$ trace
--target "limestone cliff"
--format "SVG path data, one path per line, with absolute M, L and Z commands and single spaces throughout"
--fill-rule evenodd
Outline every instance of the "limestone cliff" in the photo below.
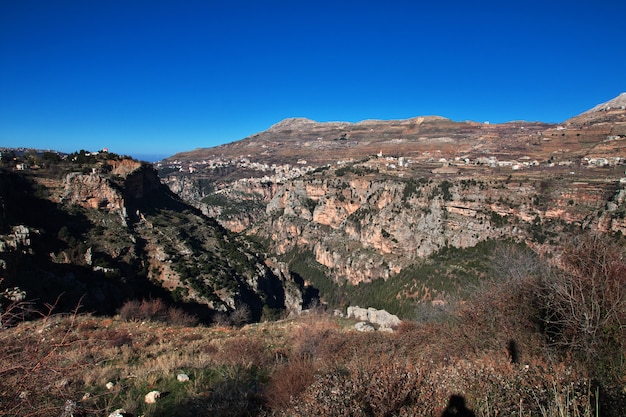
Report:
M 142 199 L 147 193 L 154 192 L 160 187 L 161 183 L 157 173 L 150 165 L 126 159 L 119 161 L 107 161 L 107 169 L 94 167 L 90 173 L 72 172 L 66 175 L 64 186 L 64 192 L 62 200 L 70 204 L 76 204 L 86 208 L 99 209 L 105 209 L 112 212 L 119 212 L 126 216 L 126 200 Z
M 152 165 L 109 155 L 82 157 L 81 162 L 59 161 L 58 165 L 33 172 L 2 172 L 0 182 L 0 286 L 14 286 L 24 289 L 30 299 L 35 298 L 44 303 L 55 303 L 55 297 L 62 297 L 57 308 L 64 310 L 75 308 L 78 303 L 93 312 L 112 314 L 128 299 L 159 298 L 182 305 L 209 320 L 215 311 L 230 312 L 246 304 L 255 320 L 260 319 L 264 313 L 273 315 L 299 311 L 302 307 L 302 285 L 295 282 L 280 262 L 268 260 L 263 252 L 245 237 L 234 234 L 186 203 L 162 185 Z
M 504 239 L 525 243 L 540 252 L 558 251 L 558 247 L 572 233 L 590 229 L 617 235 L 624 234 L 626 214 L 624 172 L 626 161 L 626 113 L 621 96 L 560 124 L 517 122 L 497 124 L 454 121 L 438 117 L 420 117 L 403 120 L 375 120 L 356 123 L 320 123 L 305 119 L 288 119 L 273 125 L 270 129 L 230 144 L 178 154 L 160 164 L 163 181 L 229 230 L 253 236 L 273 252 L 287 259 L 295 253 L 311 254 L 333 281 L 355 283 L 391 278 L 444 248 L 470 248 L 482 242 Z
M 221 216 L 227 208 L 224 204 L 207 209 L 226 227 L 262 238 L 277 255 L 295 251 L 311 251 L 319 263 L 327 267 L 334 281 L 356 283 L 391 277 L 410 265 L 445 247 L 468 248 L 482 241 L 506 238 L 525 242 L 535 247 L 558 242 L 560 233 L 568 230 L 585 228 L 624 233 L 624 184 L 612 179 L 581 181 L 555 176 L 542 179 L 540 175 L 498 176 L 440 176 L 422 177 L 373 173 L 363 175 L 376 161 L 352 165 L 348 173 L 337 170 L 328 170 L 271 185 L 261 181 L 235 182 L 220 192 L 230 197 L 233 205 L 255 200 L 257 210 L 230 211 L 228 216 Z

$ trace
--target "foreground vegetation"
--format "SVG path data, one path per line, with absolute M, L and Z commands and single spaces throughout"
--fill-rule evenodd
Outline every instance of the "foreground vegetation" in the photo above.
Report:
M 470 299 L 429 307 L 429 316 L 420 311 L 419 320 L 407 320 L 393 333 L 353 331 L 353 322 L 316 309 L 293 319 L 239 326 L 196 326 L 191 319 L 165 307 L 157 300 L 129 303 L 116 317 L 97 317 L 82 313 L 58 315 L 46 313 L 41 319 L 19 323 L 0 332 L 0 415 L 43 416 L 108 416 L 118 410 L 118 415 L 147 416 L 442 416 L 449 403 L 463 403 L 478 416 L 620 416 L 625 406 L 624 321 L 626 317 L 626 268 L 618 244 L 598 237 L 582 237 L 563 253 L 559 268 L 548 269 L 535 255 L 513 245 L 494 250 L 494 268 L 501 278 L 482 285 Z M 153 390 L 161 393 L 155 404 L 147 404 L 143 397 Z M 3 318 L 7 319 L 19 309 L 14 303 L 13 309 L 4 309 Z M 189 381 L 178 381 L 178 374 L 188 375 Z

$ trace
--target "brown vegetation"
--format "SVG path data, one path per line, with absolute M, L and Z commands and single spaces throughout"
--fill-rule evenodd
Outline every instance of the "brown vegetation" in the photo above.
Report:
M 98 318 L 88 315 L 49 315 L 43 319 L 21 323 L 0 333 L 0 415 L 57 416 L 70 409 L 74 416 L 106 415 L 122 407 L 129 415 L 228 416 L 262 415 L 267 416 L 441 416 L 448 405 L 463 402 L 476 416 L 568 416 L 619 415 L 623 405 L 623 323 L 625 306 L 622 289 L 625 267 L 616 244 L 594 237 L 578 241 L 563 256 L 562 268 L 546 273 L 546 268 L 528 268 L 537 260 L 532 254 L 511 249 L 499 255 L 518 265 L 501 279 L 478 290 L 470 300 L 459 303 L 436 321 L 404 322 L 395 333 L 361 333 L 354 331 L 350 320 L 332 317 L 317 309 L 296 319 L 234 327 L 226 326 L 203 327 L 171 326 L 162 321 L 167 312 L 156 299 L 126 305 L 118 318 Z M 143 396 L 153 389 L 165 393 L 156 404 L 144 404 Z M 579 318 L 588 316 L 597 311 L 593 323 L 582 326 Z M 176 382 L 177 373 L 188 373 L 190 382 Z M 561 291 L 565 283 L 576 291 Z M 565 310 L 565 305 L 576 307 L 576 311 Z M 595 328 L 594 338 L 587 333 Z

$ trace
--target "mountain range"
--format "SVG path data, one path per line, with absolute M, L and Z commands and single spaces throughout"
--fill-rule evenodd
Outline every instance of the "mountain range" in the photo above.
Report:
M 180 196 L 230 230 L 253 238 L 315 286 L 326 288 L 327 299 L 334 298 L 336 305 L 350 303 L 352 286 L 372 284 L 396 287 L 391 297 L 377 297 L 374 307 L 388 307 L 395 311 L 419 301 L 434 300 L 465 281 L 479 279 L 486 265 L 471 269 L 464 265 L 435 273 L 424 270 L 432 257 L 448 249 L 471 251 L 495 241 L 509 239 L 528 246 L 540 253 L 554 252 L 574 233 L 592 229 L 619 236 L 624 233 L 624 159 L 626 155 L 626 93 L 558 124 L 519 121 L 500 124 L 454 121 L 438 116 L 417 117 L 405 120 L 321 123 L 301 118 L 285 119 L 265 131 L 229 144 L 177 154 L 155 165 L 163 181 Z
M 254 320 L 302 311 L 315 298 L 335 309 L 358 303 L 409 317 L 419 303 L 436 301 L 488 276 L 490 253 L 502 240 L 528 246 L 538 253 L 558 253 L 560 245 L 572 235 L 589 229 L 620 237 L 626 230 L 624 167 L 626 136 L 625 93 L 561 124 L 519 121 L 502 124 L 458 122 L 434 115 L 403 120 L 321 123 L 301 118 L 286 119 L 261 132 L 234 143 L 177 154 L 152 166 L 106 153 L 20 155 L 31 160 L 20 166 L 14 161 L 2 160 L 0 229 L 3 288 L 21 288 L 41 305 L 53 303 L 66 312 L 79 304 L 92 312 L 115 314 L 128 300 L 158 297 L 211 321 L 219 314 L 230 314 L 245 306 Z
M 625 269 L 623 259 L 626 227 L 625 112 L 623 95 L 559 124 L 514 122 L 498 125 L 425 117 L 394 121 L 320 123 L 304 119 L 287 119 L 256 135 L 231 144 L 179 154 L 153 165 L 106 152 L 61 153 L 0 149 L 0 414 L 39 416 L 170 416 L 468 415 L 621 416 L 626 405 L 624 378 Z

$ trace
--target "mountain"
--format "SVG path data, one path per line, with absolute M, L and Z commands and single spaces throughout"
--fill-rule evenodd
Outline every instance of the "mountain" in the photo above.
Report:
M 9 158 L 0 162 L 0 260 L 3 290 L 15 287 L 25 290 L 30 299 L 68 311 L 80 303 L 87 310 L 104 314 L 116 313 L 128 300 L 159 298 L 210 320 L 219 313 L 229 314 L 245 306 L 255 319 L 299 311 L 318 295 L 331 307 L 361 304 L 409 316 L 419 302 L 438 300 L 488 276 L 490 253 L 503 239 L 527 246 L 539 253 L 554 253 L 575 233 L 598 231 L 618 237 L 626 232 L 624 161 L 626 157 L 626 113 L 619 98 L 559 124 L 516 122 L 498 124 L 453 121 L 435 115 L 402 120 L 322 123 L 303 118 L 285 120 L 253 136 L 223 146 L 178 154 L 154 166 L 107 153 L 62 155 L 51 152 L 19 154 L 25 164 Z
M 286 119 L 272 126 L 267 130 L 238 141 L 212 148 L 205 148 L 177 154 L 162 161 L 161 167 L 187 166 L 191 163 L 202 165 L 202 161 L 222 159 L 220 175 L 232 175 L 233 171 L 226 162 L 242 158 L 261 164 L 294 165 L 315 167 L 350 159 L 358 160 L 372 155 L 399 156 L 425 162 L 433 157 L 452 159 L 456 157 L 466 157 L 473 159 L 483 156 L 492 156 L 502 159 L 516 159 L 524 157 L 540 160 L 546 160 L 553 156 L 568 159 L 585 157 L 594 146 L 602 144 L 608 136 L 622 136 L 626 134 L 626 119 L 624 107 L 625 93 L 620 96 L 559 124 L 520 121 L 501 124 L 478 123 L 469 121 L 457 122 L 438 116 L 427 116 L 401 120 L 368 120 L 356 123 L 340 122 L 328 122 L 322 123 L 302 118 Z M 240 176 L 264 176 L 263 169 L 249 167 L 246 171 L 237 168 Z
M 252 236 L 307 281 L 321 288 L 326 301 L 334 297 L 333 292 L 358 291 L 381 280 L 396 291 L 372 307 L 383 308 L 390 297 L 408 305 L 420 300 L 433 300 L 469 279 L 479 279 L 485 265 L 470 267 L 465 264 L 435 272 L 423 269 L 433 258 L 450 249 L 468 251 L 484 249 L 489 243 L 509 238 L 542 253 L 555 252 L 570 235 L 591 229 L 618 236 L 626 232 L 625 216 L 624 161 L 626 157 L 626 110 L 614 105 L 621 102 L 619 98 L 559 124 L 520 121 L 501 124 L 457 122 L 438 116 L 418 117 L 404 120 L 321 123 L 306 119 L 288 119 L 245 139 L 217 147 L 178 154 L 156 165 L 162 180 L 176 193 L 232 231 Z M 338 304 L 350 302 L 347 294 Z
M 621 93 L 619 96 L 604 103 L 599 104 L 586 112 L 584 114 L 596 112 L 618 110 L 626 110 L 626 93 Z
M 425 152 L 438 150 L 445 158 L 458 155 L 483 153 L 485 147 L 497 150 L 495 144 L 506 138 L 509 141 L 524 138 L 531 139 L 533 135 L 550 127 L 548 124 L 522 122 L 499 125 L 493 125 L 471 122 L 456 122 L 440 117 L 431 116 L 400 120 L 370 120 L 357 123 L 335 122 L 320 123 L 305 119 L 287 119 L 274 125 L 267 130 L 239 141 L 213 148 L 203 149 L 177 154 L 165 160 L 164 165 L 177 160 L 183 162 L 197 162 L 208 159 L 225 158 L 231 159 L 241 157 L 268 164 L 301 164 L 309 166 L 318 166 L 344 159 L 359 159 L 380 153 L 387 155 L 421 158 Z
M 157 299 L 209 321 L 216 313 L 227 314 L 243 306 L 250 311 L 251 319 L 259 320 L 263 314 L 278 314 L 288 309 L 302 309 L 302 288 L 281 272 L 281 265 L 270 260 L 250 241 L 229 231 L 182 200 L 161 183 L 154 168 L 148 164 L 106 153 L 92 154 L 81 152 L 63 158 L 55 154 L 31 163 L 30 169 L 19 161 L 2 161 L 0 180 L 0 263 L 2 289 L 18 288 L 39 306 L 54 306 L 56 311 L 70 311 L 80 305 L 84 310 L 101 314 L 113 314 L 130 300 Z
M 490 415 L 586 415 L 621 416 L 626 406 L 624 387 L 625 266 L 626 198 L 623 109 L 610 106 L 574 117 L 559 125 L 518 122 L 501 125 L 454 122 L 438 117 L 356 123 L 320 123 L 304 119 L 288 119 L 255 136 L 223 147 L 179 155 L 156 167 L 108 153 L 7 152 L 0 155 L 0 402 L 3 414 L 38 416 L 145 415 L 210 416 L 255 415 Z M 288 320 L 268 321 L 300 310 L 317 298 L 328 308 L 350 307 L 348 317 L 315 308 Z M 363 321 L 390 317 L 378 308 L 398 313 L 404 320 L 394 328 L 371 326 Z M 269 319 L 244 326 L 195 326 L 183 312 L 217 324 Z

